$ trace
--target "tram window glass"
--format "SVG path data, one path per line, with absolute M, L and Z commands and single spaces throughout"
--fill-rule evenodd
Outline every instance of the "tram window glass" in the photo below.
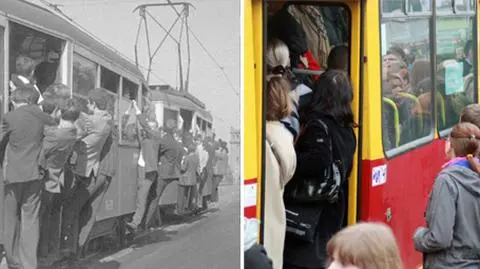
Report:
M 10 71 L 10 75 L 12 79 L 16 77 L 21 76 L 35 82 L 40 91 L 44 92 L 47 87 L 56 82 L 62 82 L 60 61 L 65 44 L 63 40 L 16 23 L 11 23 L 10 34 L 10 56 L 9 61 Z M 20 56 L 25 56 L 34 61 L 34 66 L 33 70 L 26 65 L 17 65 L 17 58 Z
M 172 109 L 166 108 L 164 108 L 163 119 L 164 126 L 166 124 L 167 120 L 174 119 L 172 120 L 177 121 L 178 117 L 178 111 Z
M 457 123 L 461 112 L 466 105 L 476 102 L 476 88 L 473 69 L 474 69 L 476 56 L 476 50 L 472 40 L 477 40 L 473 32 L 475 16 L 467 16 L 457 16 L 437 17 L 436 22 L 437 64 L 436 75 L 438 98 L 438 102 L 441 104 L 437 110 L 437 125 L 440 131 L 450 128 Z
M 120 75 L 117 74 L 102 66 L 101 65 L 100 80 L 100 86 L 105 89 L 106 89 L 110 97 L 108 110 L 113 117 L 114 130 L 118 135 L 119 126 L 118 113 L 119 109 L 118 108 L 119 104 L 118 91 L 120 83 Z M 121 136 L 116 136 L 119 137 Z
M 106 89 L 114 93 L 117 93 L 118 91 L 120 80 L 120 76 L 104 67 L 101 67 L 101 87 Z
M 414 13 L 423 12 L 421 13 L 431 12 L 432 8 L 432 0 L 410 0 L 406 1 L 402 0 L 381 0 L 382 9 L 383 13 L 403 14 L 405 8 L 407 12 Z M 437 1 L 437 5 L 441 0 Z M 450 6 L 451 8 L 451 3 Z
M 388 151 L 416 140 L 430 136 L 432 132 L 433 124 L 431 97 L 431 80 L 429 18 L 425 17 L 416 18 L 390 19 L 384 20 L 381 26 L 382 72 L 382 137 L 384 150 Z
M 87 96 L 89 90 L 94 89 L 97 77 L 97 69 L 98 65 L 94 62 L 87 59 L 75 53 L 73 55 L 73 83 L 72 88 L 74 95 Z
M 138 85 L 131 81 L 123 77 L 122 88 L 122 98 L 119 99 L 120 105 L 119 104 L 122 120 L 122 127 L 121 138 L 123 142 L 132 143 L 138 143 L 137 134 L 137 130 L 135 121 L 133 115 L 128 110 L 130 106 L 132 100 L 137 100 Z

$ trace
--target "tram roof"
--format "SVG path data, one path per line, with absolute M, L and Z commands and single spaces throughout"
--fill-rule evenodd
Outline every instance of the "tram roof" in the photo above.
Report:
M 81 28 L 72 20 L 59 14 L 48 8 L 43 6 L 39 3 L 35 3 L 24 0 L 0 0 L 0 12 L 4 12 L 8 16 L 20 19 L 61 34 L 70 38 L 83 46 L 113 62 L 120 67 L 135 75 L 141 76 L 143 79 L 143 75 L 133 62 L 122 56 L 119 52 L 105 44 L 91 34 Z
M 183 92 L 172 89 L 169 85 L 150 85 L 151 93 L 151 97 L 153 101 L 162 101 L 168 104 L 175 105 L 181 107 L 182 109 L 186 109 L 194 111 L 200 114 L 204 118 L 210 121 L 212 121 L 213 118 L 210 112 L 207 111 L 204 103 L 200 101 L 197 97 L 187 92 Z

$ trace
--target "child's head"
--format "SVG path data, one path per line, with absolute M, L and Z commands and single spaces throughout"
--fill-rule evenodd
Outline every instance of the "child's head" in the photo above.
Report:
M 26 85 L 16 89 L 16 90 L 12 92 L 10 98 L 15 107 L 17 107 L 21 105 L 30 105 L 35 104 L 37 103 L 40 96 L 34 87 L 30 85 Z
M 78 104 L 75 103 L 74 99 L 69 99 L 65 107 L 61 109 L 61 120 L 73 123 L 79 118 L 80 112 Z
M 87 106 L 90 111 L 92 112 L 97 109 L 100 110 L 106 110 L 108 109 L 110 97 L 106 89 L 100 88 L 95 88 L 97 89 L 93 89 L 88 92 L 88 102 Z
M 472 123 L 465 122 L 461 122 L 453 127 L 446 143 L 445 144 L 445 153 L 447 157 L 451 159 L 457 157 L 469 157 L 469 155 L 477 155 L 480 149 L 479 141 L 480 137 L 480 129 Z
M 360 223 L 343 229 L 331 238 L 327 245 L 327 250 L 329 261 L 328 269 L 401 269 L 402 265 L 398 247 L 394 236 L 390 228 L 384 224 L 376 223 Z
M 475 125 L 479 128 L 480 128 L 480 104 L 470 104 L 464 108 L 460 117 L 460 122 L 466 122 L 471 123 Z

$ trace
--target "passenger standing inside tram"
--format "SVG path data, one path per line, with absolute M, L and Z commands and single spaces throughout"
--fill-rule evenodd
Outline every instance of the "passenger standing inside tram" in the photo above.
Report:
M 37 250 L 39 238 L 39 216 L 41 205 L 41 196 L 44 188 L 43 175 L 39 165 L 39 157 L 42 147 L 43 134 L 45 125 L 54 125 L 55 121 L 48 115 L 40 110 L 38 103 L 39 94 L 31 85 L 18 87 L 11 95 L 11 101 L 15 109 L 4 116 L 2 120 L 0 134 L 0 166 L 6 159 L 5 177 L 4 222 L 4 247 L 9 268 L 37 269 Z
M 132 233 L 136 233 L 144 217 L 147 206 L 147 198 L 153 183 L 157 181 L 158 177 L 158 154 L 160 143 L 162 136 L 158 128 L 158 124 L 155 119 L 149 117 L 148 110 L 141 114 L 141 110 L 138 107 L 135 101 L 132 101 L 132 105 L 136 112 L 138 123 L 137 121 L 138 127 L 141 151 L 141 155 L 138 162 L 138 165 L 143 168 L 144 173 L 143 177 L 138 176 L 138 184 L 136 198 L 136 209 L 131 222 L 126 223 L 127 227 Z
M 92 203 L 94 199 L 95 192 L 103 179 L 98 174 L 102 150 L 112 130 L 112 115 L 107 111 L 109 104 L 109 96 L 106 89 L 98 88 L 88 91 L 87 113 L 82 112 L 76 124 L 80 127 L 78 137 L 82 139 L 76 143 L 74 147 L 75 154 L 77 157 L 73 168 L 74 184 L 73 189 L 69 190 L 71 194 L 64 207 L 62 223 L 62 233 L 63 245 L 62 250 L 65 257 L 75 260 L 79 254 L 79 241 L 80 229 L 84 235 L 86 221 L 85 212 L 91 212 Z
M 415 249 L 424 254 L 423 268 L 427 269 L 460 268 L 478 268 L 480 261 L 479 251 L 480 247 L 480 194 L 480 165 L 476 156 L 480 151 L 480 129 L 471 123 L 462 122 L 454 126 L 445 144 L 445 153 L 449 161 L 443 165 L 442 169 L 435 179 L 426 210 L 426 227 L 421 227 L 416 230 L 413 237 Z
M 64 185 L 64 168 L 69 158 L 73 151 L 73 147 L 77 139 L 77 131 L 75 123 L 79 116 L 80 112 L 70 99 L 67 104 L 61 106 L 61 101 L 53 96 L 47 95 L 42 103 L 45 113 L 49 113 L 55 119 L 59 119 L 58 125 L 45 127 L 43 144 L 43 148 L 40 157 L 40 164 L 46 170 L 45 181 L 45 190 L 42 196 L 42 205 L 40 227 L 40 243 L 38 249 L 39 256 L 48 264 L 59 258 L 56 256 L 59 250 L 60 239 L 61 207 L 61 191 Z
M 10 88 L 10 92 L 12 92 L 18 88 L 24 86 L 29 85 L 33 86 L 39 95 L 38 102 L 39 103 L 43 102 L 43 97 L 35 82 L 34 74 L 36 66 L 36 62 L 29 57 L 24 55 L 21 55 L 16 58 L 16 73 L 12 74 L 11 79 L 9 84 Z
M 278 269 L 282 269 L 286 226 L 286 221 L 285 206 L 283 200 L 283 194 L 285 186 L 292 177 L 295 171 L 296 163 L 296 156 L 294 146 L 294 136 L 284 125 L 281 120 L 290 115 L 293 103 L 289 94 L 291 91 L 291 85 L 289 80 L 285 76 L 285 70 L 286 66 L 282 65 L 271 66 L 267 64 L 266 121 L 265 160 L 265 189 L 264 246 L 268 254 L 273 261 L 273 268 Z M 272 59 L 281 59 L 282 56 L 288 55 L 288 50 L 269 45 L 267 48 L 267 63 L 273 62 Z
M 167 119 L 165 126 L 165 135 L 162 137 L 157 137 L 160 143 L 158 152 L 160 164 L 158 170 L 158 177 L 154 191 L 154 196 L 148 207 L 145 218 L 145 223 L 146 227 L 151 226 L 153 219 L 157 212 L 159 201 L 166 187 L 174 181 L 178 181 L 180 177 L 180 163 L 182 158 L 183 146 L 175 139 L 174 135 L 177 124 L 175 120 Z
M 327 70 L 314 85 L 314 93 L 311 104 L 301 113 L 304 130 L 296 142 L 297 164 L 294 177 L 286 187 L 286 195 L 289 191 L 289 188 L 295 184 L 301 184 L 303 178 L 313 178 L 324 179 L 326 169 L 330 169 L 332 162 L 332 158 L 341 164 L 338 168 L 341 172 L 340 183 L 337 190 L 337 200 L 321 200 L 312 205 L 297 203 L 294 198 L 285 196 L 285 204 L 287 208 L 295 206 L 299 212 L 319 216 L 312 221 L 312 241 L 289 237 L 288 229 L 285 245 L 284 258 L 284 269 L 301 269 L 306 268 L 313 269 L 324 268 L 326 261 L 326 245 L 328 241 L 344 225 L 347 203 L 347 180 L 351 172 L 356 143 L 356 139 L 353 129 L 356 125 L 351 107 L 351 103 L 353 99 L 353 91 L 350 80 L 344 71 L 334 70 Z

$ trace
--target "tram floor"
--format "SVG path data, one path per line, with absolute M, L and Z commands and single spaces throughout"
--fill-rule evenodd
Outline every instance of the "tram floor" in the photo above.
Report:
M 74 264 L 59 264 L 49 267 L 39 267 L 39 269 L 125 269 L 129 268 L 142 269 L 188 269 L 192 268 L 205 269 L 236 268 L 240 261 L 240 188 L 239 184 L 232 185 L 228 184 L 222 184 L 219 189 L 220 199 L 217 208 L 212 208 L 200 215 L 183 217 L 167 215 L 164 220 L 164 225 L 160 228 L 139 233 L 133 238 L 129 238 L 126 248 L 119 250 L 117 238 L 105 238 L 91 250 L 97 249 Z M 6 265 L 2 263 L 0 269 L 7 269 Z

